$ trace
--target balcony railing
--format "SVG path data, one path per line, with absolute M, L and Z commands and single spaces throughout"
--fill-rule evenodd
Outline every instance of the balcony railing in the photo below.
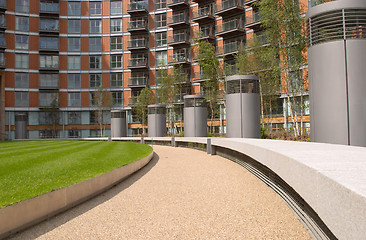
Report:
M 222 25 L 218 25 L 216 29 L 216 33 L 219 35 L 223 35 L 227 33 L 230 33 L 236 31 L 244 32 L 245 30 L 243 22 L 239 17 L 238 19 L 227 21 L 222 23 Z
M 244 4 L 244 0 L 223 0 L 221 5 L 217 5 L 216 14 L 221 15 L 225 15 L 233 13 L 243 12 L 245 11 Z
M 228 43 L 227 43 L 222 46 L 217 48 L 217 55 L 226 55 L 235 53 L 242 49 L 244 47 L 244 43 L 239 41 L 233 41 Z
M 144 20 L 131 21 L 129 24 L 128 31 L 137 30 L 148 30 L 148 24 L 147 20 L 144 19 Z
M 196 72 L 194 73 L 194 77 L 195 81 L 203 81 L 207 79 L 208 79 L 207 74 L 206 74 L 201 71 Z
M 269 43 L 269 41 L 268 36 L 267 36 L 263 34 L 255 34 L 256 37 L 260 45 L 265 45 Z M 254 39 L 247 39 L 247 47 L 254 47 L 255 41 L 254 43 Z
M 148 10 L 148 6 L 147 2 L 143 1 L 139 1 L 137 2 L 133 2 L 129 3 L 127 12 L 139 12 L 143 11 L 147 12 Z
M 189 0 L 167 0 L 167 6 L 173 8 L 171 7 L 185 6 L 189 6 Z
M 59 3 L 57 2 L 42 2 L 42 0 L 39 4 L 40 10 L 39 8 L 40 13 L 47 13 L 58 14 L 59 12 Z
M 189 14 L 188 14 L 184 12 L 182 13 L 176 14 L 169 18 L 168 19 L 168 25 L 177 25 L 184 24 L 189 25 Z
M 201 27 L 199 32 L 197 32 L 194 34 L 194 38 L 201 39 L 215 39 L 215 30 L 214 26 L 209 26 L 211 27 L 207 27 L 203 28 Z
M 47 21 L 49 20 L 43 21 L 41 19 L 39 29 L 40 31 L 57 32 L 59 31 L 59 24 L 58 20 L 53 20 Z
M 180 32 L 182 33 L 174 34 L 173 32 L 173 36 L 170 36 L 168 42 L 171 45 L 176 44 L 185 43 L 189 44 L 190 42 L 190 37 L 189 32 Z
M 196 21 L 200 20 L 201 19 L 206 19 L 210 18 L 213 19 L 215 18 L 214 13 L 214 9 L 210 6 L 211 7 L 206 7 L 200 8 L 192 13 L 192 19 Z
M 142 57 L 144 58 L 135 58 L 129 59 L 129 62 L 128 67 L 131 68 L 137 68 L 148 67 L 148 58 L 146 57 Z
M 177 64 L 186 63 L 190 63 L 190 58 L 189 54 L 185 53 L 173 53 L 173 55 L 171 56 L 169 56 L 169 61 L 167 61 L 171 64 Z
M 137 39 L 129 40 L 128 43 L 128 49 L 143 49 L 148 48 L 147 41 L 147 39 L 145 38 L 140 38 L 142 39 Z
M 147 85 L 148 81 L 148 77 L 147 76 L 143 76 L 141 77 L 131 77 L 129 80 L 129 84 L 127 85 L 132 86 L 142 86 Z
M 40 80 L 39 83 L 39 89 L 58 89 L 59 87 L 59 83 L 58 79 L 49 79 L 45 80 Z
M 261 19 L 261 16 L 259 12 L 255 12 L 253 11 L 251 16 L 246 16 L 246 25 L 254 24 L 255 23 L 259 23 Z

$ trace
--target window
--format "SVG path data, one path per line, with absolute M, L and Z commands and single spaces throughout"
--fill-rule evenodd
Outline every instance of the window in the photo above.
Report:
M 15 68 L 28 68 L 29 66 L 29 56 L 25 54 L 15 54 Z
M 81 29 L 81 24 L 80 20 L 68 20 L 68 33 L 80 33 Z
M 155 41 L 156 47 L 166 46 L 167 44 L 167 33 L 165 32 L 157 32 L 155 35 Z
M 81 112 L 68 112 L 68 124 L 81 124 Z
M 80 1 L 78 2 L 69 2 L 67 3 L 68 13 L 69 16 L 80 16 L 81 14 L 81 3 Z
M 101 136 L 100 129 L 90 129 L 90 137 L 100 137 Z
M 59 75 L 57 74 L 45 74 L 41 73 L 43 74 L 39 74 L 39 88 L 44 88 L 51 89 L 51 88 L 55 89 L 59 88 Z
M 111 92 L 112 100 L 113 105 L 116 106 L 123 106 L 123 92 Z
M 156 56 L 155 55 L 156 63 L 155 63 L 157 66 L 162 65 L 164 66 L 167 65 L 167 51 L 159 51 L 155 52 Z
M 29 93 L 27 92 L 16 92 L 14 93 L 15 99 L 15 106 L 18 107 L 28 107 L 29 103 Z
M 110 31 L 113 32 L 122 32 L 122 19 L 111 19 L 110 22 Z
M 89 38 L 89 51 L 102 51 L 102 38 L 100 37 L 93 37 Z
M 5 14 L 0 14 L 0 26 L 2 27 L 6 27 L 6 23 Z
M 59 39 L 56 37 L 40 37 L 39 40 L 39 49 L 54 50 L 58 50 L 59 46 Z
M 101 33 L 102 31 L 102 21 L 100 20 L 89 20 L 89 33 Z
M 0 33 L 0 46 L 2 47 L 6 47 L 6 41 L 4 33 Z
M 15 73 L 15 88 L 29 88 L 29 77 L 28 73 Z
M 80 68 L 80 56 L 68 56 L 68 69 L 71 70 L 79 70 Z
M 39 106 L 44 107 L 57 107 L 58 105 L 58 93 L 56 92 L 39 92 Z
M 68 88 L 73 89 L 77 89 L 81 88 L 81 78 L 80 74 L 68 74 L 67 78 L 68 84 Z
M 89 68 L 92 69 L 101 69 L 102 67 L 102 56 L 90 56 L 89 59 Z
M 58 13 L 59 11 L 59 3 L 57 2 L 52 1 L 48 0 L 41 0 L 40 3 L 40 12 L 53 13 Z
M 80 51 L 80 38 L 72 37 L 73 38 L 68 38 L 68 51 Z
M 111 73 L 111 87 L 123 87 L 123 74 L 121 73 Z
M 81 93 L 79 92 L 69 92 L 68 95 L 68 107 L 76 107 L 81 106 Z
M 29 37 L 26 35 L 16 35 L 15 38 L 15 48 L 18 49 L 28 49 L 29 47 Z
M 156 11 L 158 9 L 166 8 L 166 0 L 155 0 L 155 7 Z
M 91 16 L 100 15 L 102 14 L 102 3 L 100 2 L 89 2 L 89 13 Z
M 15 3 L 15 11 L 17 12 L 21 12 L 28 13 L 29 11 L 29 0 L 16 0 Z
M 80 138 L 81 136 L 81 131 L 76 129 L 72 129 L 68 130 L 68 137 L 71 138 Z
M 29 19 L 30 18 L 26 17 L 15 16 L 15 30 L 20 31 L 28 31 L 29 29 Z
M 40 59 L 39 64 L 39 68 L 54 69 L 58 69 L 59 65 L 59 56 L 45 55 L 40 55 L 39 58 Z
M 111 55 L 111 68 L 113 69 L 120 68 L 124 67 L 122 65 L 122 55 Z
M 122 15 L 122 1 L 111 1 L 110 4 L 110 14 L 113 15 Z
M 102 86 L 102 75 L 100 74 L 90 74 L 89 77 L 89 84 L 90 88 L 97 88 Z
M 60 117 L 60 112 L 54 112 L 56 111 L 50 112 L 52 111 L 48 111 L 46 112 L 39 112 L 39 124 L 42 125 L 58 124 L 59 123 L 61 118 Z
M 112 52 L 114 50 L 122 50 L 122 37 L 112 37 L 110 38 L 111 44 L 111 48 Z
M 40 20 L 40 24 L 39 29 L 43 31 L 49 31 L 54 32 L 59 31 L 59 20 L 57 19 L 47 19 L 41 18 Z
M 167 22 L 166 13 L 162 13 L 164 14 L 156 14 L 155 17 L 155 26 L 156 28 L 163 27 L 167 26 Z

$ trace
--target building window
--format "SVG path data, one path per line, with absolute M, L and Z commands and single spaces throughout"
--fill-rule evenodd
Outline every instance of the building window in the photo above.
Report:
M 59 124 L 61 118 L 60 117 L 60 112 L 50 111 L 46 111 L 48 112 L 39 112 L 39 124 L 42 125 Z
M 155 0 L 155 8 L 156 10 L 164 8 L 166 8 L 166 0 Z
M 21 12 L 28 13 L 29 11 L 29 0 L 16 0 L 15 3 L 15 11 L 17 12 Z
M 56 37 L 40 37 L 39 40 L 39 49 L 46 50 L 58 50 L 59 48 L 59 39 Z
M 59 96 L 57 92 L 39 92 L 39 106 L 44 107 L 58 107 L 58 98 Z
M 110 31 L 113 32 L 122 32 L 122 19 L 111 19 L 110 22 Z
M 0 33 L 0 47 L 6 47 L 6 41 L 4 33 Z
M 40 25 L 39 29 L 43 31 L 48 31 L 55 32 L 59 31 L 59 20 L 57 19 L 47 19 L 41 18 L 40 21 Z
M 59 75 L 57 74 L 39 74 L 39 88 L 45 88 L 49 89 L 53 88 L 54 89 L 58 89 L 59 87 Z
M 40 55 L 39 58 L 40 59 L 39 64 L 39 68 L 54 69 L 58 69 L 59 65 L 59 56 L 45 55 Z
M 68 74 L 67 77 L 68 84 L 68 88 L 73 89 L 80 89 L 81 87 L 81 78 L 80 74 Z
M 167 44 L 167 32 L 157 32 L 155 35 L 155 41 L 156 47 L 166 46 Z
M 15 106 L 18 107 L 28 107 L 29 105 L 29 93 L 27 92 L 16 92 L 14 93 L 15 99 Z
M 29 88 L 29 77 L 28 73 L 15 73 L 15 88 Z
M 102 86 L 102 75 L 100 74 L 90 74 L 89 77 L 89 84 L 90 88 L 98 88 Z
M 68 95 L 68 107 L 76 107 L 81 106 L 81 93 L 79 92 L 69 92 Z
M 102 15 L 102 3 L 100 2 L 89 2 L 89 14 L 92 16 L 98 15 Z
M 164 14 L 156 14 L 155 17 L 155 27 L 157 28 L 161 27 L 165 27 L 167 26 L 167 22 L 166 13 L 162 13 Z
M 93 37 L 89 38 L 89 51 L 102 51 L 102 38 L 100 37 Z
M 112 69 L 121 68 L 123 67 L 122 58 L 123 60 L 122 55 L 111 55 L 111 67 Z
M 115 106 L 123 106 L 123 92 L 111 92 L 112 100 L 112 104 Z
M 72 129 L 68 130 L 68 137 L 71 138 L 80 138 L 81 136 L 81 131 L 76 129 Z
M 81 24 L 80 20 L 68 20 L 68 33 L 80 33 L 81 29 Z
M 69 16 L 80 16 L 81 14 L 81 2 L 79 1 L 77 2 L 69 2 L 67 3 L 68 13 Z
M 68 112 L 68 124 L 81 124 L 81 112 Z
M 110 4 L 110 14 L 113 15 L 122 15 L 122 1 L 111 1 Z
M 154 63 L 158 66 L 166 66 L 167 64 L 167 51 L 157 51 L 155 52 L 156 56 L 155 55 L 156 63 Z
M 111 87 L 123 87 L 123 74 L 121 73 L 111 73 Z
M 101 20 L 97 20 L 93 19 L 95 20 L 89 20 L 89 33 L 101 33 L 102 31 L 102 22 Z
M 90 129 L 90 137 L 101 137 L 100 129 Z M 95 124 L 98 122 L 94 122 Z
M 110 38 L 111 44 L 111 49 L 112 51 L 117 50 L 122 50 L 122 37 L 112 37 Z
M 79 70 L 80 68 L 80 56 L 68 56 L 68 69 L 71 70 Z
M 25 35 L 16 35 L 15 38 L 15 48 L 18 49 L 28 49 L 29 47 L 29 36 Z
M 72 37 L 73 38 L 68 38 L 68 51 L 80 51 L 80 38 Z
M 28 31 L 29 29 L 29 19 L 30 18 L 26 17 L 15 16 L 15 30 L 20 31 Z
M 89 68 L 92 69 L 101 69 L 102 67 L 102 56 L 90 56 L 89 59 Z
M 15 54 L 15 68 L 25 68 L 25 69 L 29 68 L 29 56 L 25 54 Z
M 40 12 L 53 13 L 58 13 L 59 11 L 59 3 L 57 2 L 52 1 L 48 0 L 41 0 L 40 3 Z

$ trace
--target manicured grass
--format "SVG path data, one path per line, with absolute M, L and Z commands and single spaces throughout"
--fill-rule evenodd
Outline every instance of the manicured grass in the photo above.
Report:
M 55 190 L 95 177 L 142 158 L 150 154 L 153 150 L 150 146 L 137 143 L 125 142 L 89 141 L 16 141 L 12 142 L 0 142 L 0 208 Z

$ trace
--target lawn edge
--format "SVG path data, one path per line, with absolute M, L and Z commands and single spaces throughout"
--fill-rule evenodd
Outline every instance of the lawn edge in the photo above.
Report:
M 2 239 L 14 233 L 29 227 L 59 213 L 67 210 L 105 191 L 125 179 L 125 178 L 139 170 L 149 163 L 155 153 L 153 150 L 148 156 L 101 175 L 55 191 L 49 192 L 31 199 L 26 200 L 0 209 L 0 237 Z

